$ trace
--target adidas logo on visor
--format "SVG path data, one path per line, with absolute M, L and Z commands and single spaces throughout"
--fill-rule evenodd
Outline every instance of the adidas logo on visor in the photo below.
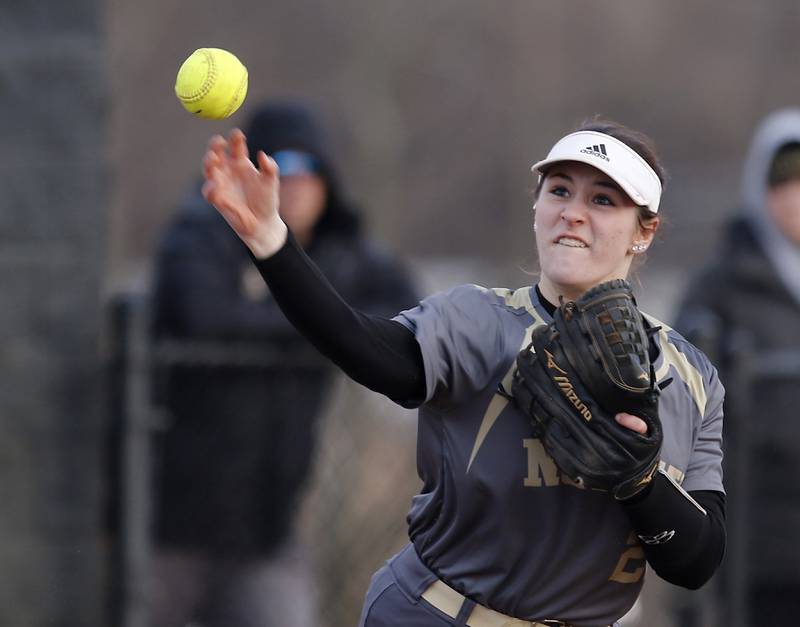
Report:
M 605 144 L 598 144 L 600 145 L 587 146 L 579 152 L 593 155 L 603 159 L 610 162 L 610 160 L 607 154 Z
M 546 175 L 547 169 L 551 164 L 562 161 L 574 161 L 586 163 L 596 168 L 608 176 L 618 184 L 636 204 L 647 207 L 655 214 L 658 210 L 662 188 L 657 174 L 641 155 L 623 142 L 610 135 L 593 131 L 576 131 L 560 139 L 551 149 L 546 158 L 533 164 L 532 169 L 541 178 Z

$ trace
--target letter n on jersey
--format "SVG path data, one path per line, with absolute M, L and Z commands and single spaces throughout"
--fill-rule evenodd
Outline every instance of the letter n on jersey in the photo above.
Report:
M 583 489 L 584 487 L 561 473 L 554 461 L 547 453 L 541 441 L 533 438 L 523 439 L 523 445 L 527 452 L 527 474 L 522 484 L 526 487 L 554 487 L 560 485 L 568 485 Z

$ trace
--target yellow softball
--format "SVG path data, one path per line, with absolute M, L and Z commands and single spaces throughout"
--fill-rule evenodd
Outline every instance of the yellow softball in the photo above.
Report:
M 191 54 L 181 66 L 178 72 L 175 85 L 175 93 L 184 108 L 196 116 L 207 119 L 223 119 L 228 117 L 240 107 L 246 96 L 248 85 L 248 73 L 246 68 L 235 55 L 225 50 L 216 48 L 200 48 Z

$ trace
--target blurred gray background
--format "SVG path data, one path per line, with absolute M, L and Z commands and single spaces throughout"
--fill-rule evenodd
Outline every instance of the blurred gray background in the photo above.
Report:
M 738 205 L 741 162 L 754 125 L 768 111 L 800 101 L 798 77 L 800 6 L 795 0 L 749 1 L 537 0 L 384 0 L 377 2 L 122 0 L 0 0 L 0 190 L 0 270 L 5 299 L 0 310 L 0 434 L 0 538 L 0 624 L 18 627 L 106 625 L 114 539 L 102 532 L 109 481 L 104 474 L 109 419 L 104 384 L 110 342 L 105 310 L 109 296 L 121 290 L 145 290 L 155 242 L 170 213 L 196 175 L 207 138 L 246 121 L 249 108 L 265 97 L 302 96 L 318 106 L 334 136 L 340 169 L 366 214 L 371 232 L 408 257 L 428 291 L 465 281 L 512 287 L 528 283 L 535 268 L 531 229 L 531 163 L 582 118 L 599 112 L 654 136 L 672 176 L 662 207 L 666 227 L 641 276 L 642 303 L 667 321 L 685 281 L 714 251 L 721 223 Z M 301 520 L 301 533 L 311 541 L 329 625 L 351 624 L 370 574 L 403 540 L 403 517 L 417 484 L 413 469 L 414 417 L 342 381 L 322 427 L 326 442 Z M 173 95 L 174 75 L 194 48 L 214 46 L 234 51 L 250 70 L 250 93 L 240 112 L 224 122 L 205 122 L 186 114 Z M 679 595 L 657 587 L 646 596 L 653 609 L 644 624 L 669 623 L 668 607 Z M 358 503 L 347 486 L 364 481 Z

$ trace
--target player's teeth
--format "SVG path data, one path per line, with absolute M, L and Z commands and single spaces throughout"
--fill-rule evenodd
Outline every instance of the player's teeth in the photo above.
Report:
M 559 244 L 571 247 L 584 248 L 587 246 L 584 243 L 574 239 L 565 237 L 560 239 L 556 242 Z

